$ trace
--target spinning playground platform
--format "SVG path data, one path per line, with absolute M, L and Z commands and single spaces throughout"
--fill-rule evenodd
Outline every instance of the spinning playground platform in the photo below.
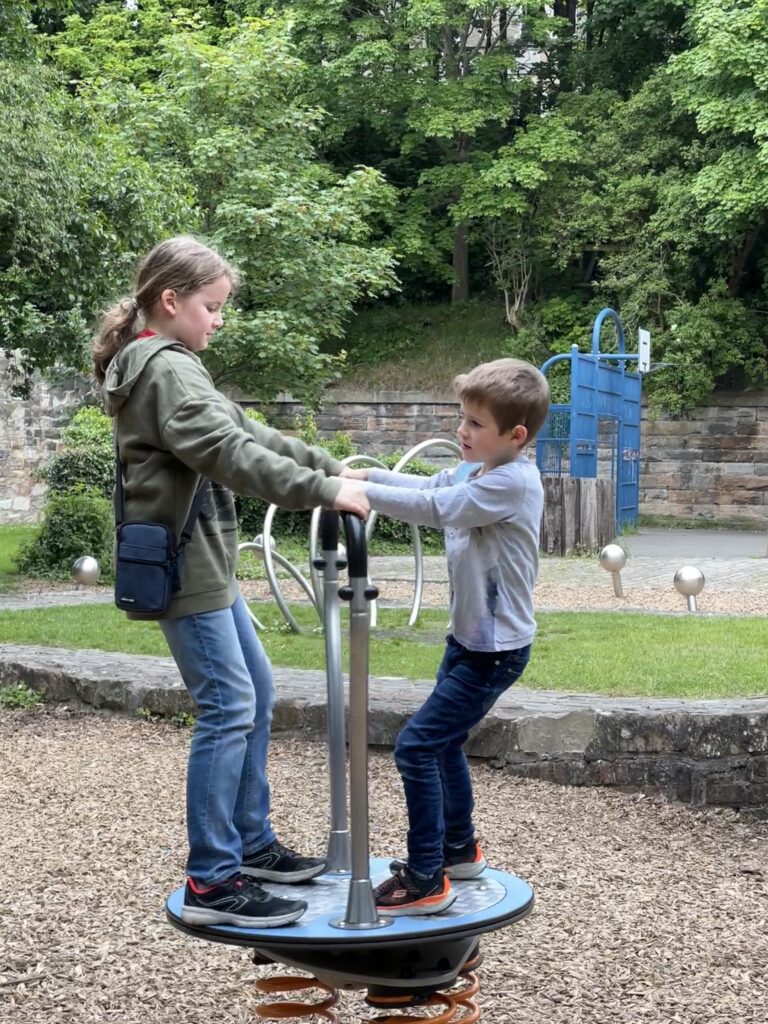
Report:
M 349 561 L 349 586 L 338 588 L 337 570 L 347 564 L 338 558 L 338 514 L 324 511 L 321 518 L 323 555 L 315 564 L 324 573 L 324 617 L 328 690 L 328 735 L 331 782 L 331 824 L 326 873 L 302 885 L 262 884 L 272 894 L 305 900 L 309 907 L 297 922 L 272 929 L 190 925 L 182 920 L 184 887 L 177 889 L 167 900 L 166 911 L 170 924 L 191 937 L 253 949 L 257 964 L 281 964 L 311 973 L 311 979 L 282 977 L 256 983 L 261 992 L 285 992 L 317 987 L 330 995 L 319 1003 L 275 1003 L 257 1007 L 256 1014 L 269 1019 L 314 1016 L 337 1022 L 333 1009 L 340 989 L 365 989 L 368 1004 L 385 1009 L 400 1009 L 419 1004 L 444 1010 L 436 1016 L 378 1018 L 382 1024 L 404 1020 L 473 1022 L 481 1013 L 472 999 L 479 982 L 471 972 L 480 961 L 479 936 L 516 923 L 531 911 L 534 898 L 530 886 L 518 877 L 487 867 L 477 878 L 450 882 L 458 898 L 445 910 L 437 915 L 392 917 L 378 915 L 372 888 L 389 876 L 389 860 L 370 857 L 368 817 L 368 656 L 369 604 L 378 594 L 368 581 L 365 534 L 360 520 L 343 514 Z M 350 602 L 349 795 L 347 789 L 344 693 L 341 668 L 339 597 Z M 460 977 L 465 984 L 459 992 L 449 992 Z

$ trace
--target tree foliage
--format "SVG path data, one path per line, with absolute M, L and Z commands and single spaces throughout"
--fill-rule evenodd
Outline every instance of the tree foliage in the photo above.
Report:
M 510 336 L 509 350 L 539 360 L 587 336 L 590 316 L 603 303 L 619 307 L 630 338 L 639 324 L 651 329 L 659 370 L 648 379 L 656 400 L 678 411 L 700 402 L 715 386 L 767 384 L 768 0 L 556 0 L 550 5 L 524 0 L 514 5 L 464 0 L 134 0 L 50 0 L 4 7 L 0 20 L 8 64 L 0 86 L 0 240 L 1 344 L 24 349 L 27 365 L 48 365 L 56 357 L 75 360 L 99 303 L 116 290 L 141 248 L 180 225 L 211 239 L 242 267 L 244 281 L 234 314 L 208 357 L 214 374 L 266 398 L 285 387 L 312 401 L 339 366 L 328 353 L 343 348 L 345 326 L 354 308 L 395 294 L 416 301 L 496 293 Z M 24 140 L 11 113 L 25 110 Z

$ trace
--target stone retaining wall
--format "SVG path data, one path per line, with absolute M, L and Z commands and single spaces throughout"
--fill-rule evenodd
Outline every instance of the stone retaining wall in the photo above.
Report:
M 768 392 L 720 392 L 716 392 L 707 404 L 686 418 L 644 416 L 641 443 L 640 476 L 640 512 L 691 518 L 768 521 Z M 29 401 L 9 398 L 7 387 L 0 403 L 0 523 L 37 521 L 45 489 L 34 474 L 57 447 L 60 428 L 70 409 L 81 402 L 89 390 L 83 382 L 72 378 L 54 386 L 38 382 Z M 389 391 L 365 392 L 339 389 L 330 395 L 316 422 L 323 437 L 344 430 L 364 453 L 403 451 L 430 437 L 454 437 L 457 405 L 451 394 Z M 263 409 L 272 423 L 284 429 L 291 429 L 297 416 L 304 414 L 303 406 L 287 394 Z M 440 453 L 426 453 L 429 461 L 440 461 Z M 0 362 L 0 389 L 3 384 Z
M 725 805 L 758 812 L 768 809 L 768 698 L 720 700 L 648 700 L 531 690 L 516 686 L 506 693 L 470 737 L 466 753 L 489 760 L 512 774 L 568 785 L 612 785 L 655 790 L 691 805 Z M 113 654 L 90 650 L 74 651 L 3 644 L 0 648 L 0 685 L 22 682 L 45 695 L 48 700 L 132 713 L 141 709 L 163 716 L 194 712 L 193 704 L 170 658 Z M 326 733 L 326 683 L 323 673 L 296 669 L 274 669 L 277 695 L 272 727 L 275 732 L 284 731 L 316 737 Z M 432 689 L 433 682 L 370 679 L 369 743 L 391 747 L 399 730 Z
M 58 447 L 61 428 L 89 393 L 90 386 L 82 377 L 68 375 L 51 384 L 37 378 L 29 399 L 11 397 L 7 368 L 7 360 L 0 356 L 0 524 L 33 523 L 39 520 L 47 487 L 37 474 L 47 463 Z
M 640 508 L 642 513 L 711 519 L 744 519 L 768 523 L 768 391 L 739 392 L 716 391 L 706 405 L 684 418 L 650 417 L 645 413 L 641 432 L 640 482 Z

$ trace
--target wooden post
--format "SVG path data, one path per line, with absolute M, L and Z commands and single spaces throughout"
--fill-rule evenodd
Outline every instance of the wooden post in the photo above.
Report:
M 615 537 L 614 482 L 606 479 L 558 477 L 545 477 L 542 481 L 544 489 L 544 506 L 541 525 L 540 549 L 543 553 L 563 556 L 578 551 L 585 552 L 596 551 Z

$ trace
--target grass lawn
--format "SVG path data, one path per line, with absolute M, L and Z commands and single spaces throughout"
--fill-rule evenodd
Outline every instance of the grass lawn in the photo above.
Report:
M 717 618 L 609 613 L 549 613 L 538 615 L 540 630 L 524 681 L 527 687 L 612 695 L 658 697 L 712 697 L 768 695 L 768 617 L 742 618 Z M 0 613 L 0 642 L 160 655 L 167 654 L 162 636 L 154 623 L 130 622 L 112 606 L 86 605 Z M 440 657 L 447 613 L 427 610 L 416 628 L 408 630 L 406 610 L 380 610 L 379 625 L 371 642 L 370 665 L 371 675 L 432 679 Z M 259 635 L 275 666 L 317 669 L 324 667 L 323 637 L 318 629 L 297 636 L 286 630 L 274 604 L 259 604 L 254 608 L 267 629 Z M 306 605 L 292 608 L 298 620 L 309 628 L 318 625 L 313 613 Z

